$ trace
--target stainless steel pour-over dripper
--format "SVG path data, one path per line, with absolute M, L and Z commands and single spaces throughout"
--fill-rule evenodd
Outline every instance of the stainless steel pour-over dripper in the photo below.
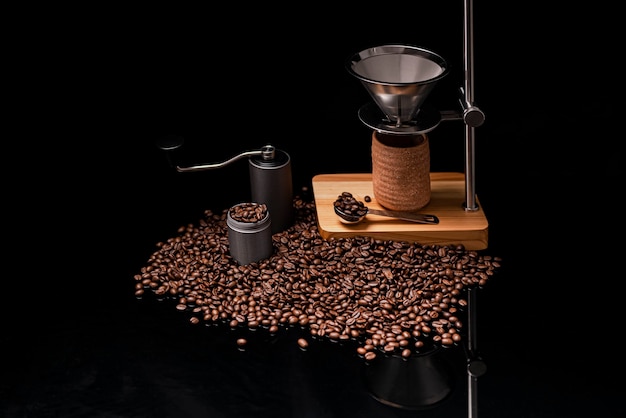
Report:
M 414 135 L 434 129 L 440 123 L 441 115 L 438 111 L 429 112 L 421 108 L 425 100 L 438 81 L 445 77 L 449 71 L 447 63 L 440 55 L 422 48 L 405 45 L 383 45 L 366 49 L 352 55 L 346 62 L 346 67 L 350 74 L 359 79 L 374 101 L 378 108 L 367 105 L 362 108 L 359 115 L 364 123 L 372 128 L 385 133 Z

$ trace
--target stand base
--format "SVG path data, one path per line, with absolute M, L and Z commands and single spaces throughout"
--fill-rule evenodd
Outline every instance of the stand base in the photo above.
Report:
M 341 223 L 333 208 L 333 203 L 342 192 L 349 192 L 372 209 L 384 209 L 376 201 L 373 191 L 371 173 L 343 174 L 321 174 L 313 177 L 312 184 L 316 207 L 319 231 L 323 239 L 360 236 L 369 236 L 377 239 L 414 242 L 424 245 L 462 245 L 469 250 L 479 250 L 486 249 L 488 245 L 488 222 L 477 198 L 478 209 L 473 211 L 466 210 L 464 206 L 465 194 L 465 175 L 461 173 L 430 173 L 431 183 L 431 202 L 418 212 L 436 215 L 440 221 L 438 225 L 427 225 L 408 222 L 386 217 L 368 214 L 364 221 L 353 226 Z M 365 202 L 365 196 L 371 197 L 371 202 Z

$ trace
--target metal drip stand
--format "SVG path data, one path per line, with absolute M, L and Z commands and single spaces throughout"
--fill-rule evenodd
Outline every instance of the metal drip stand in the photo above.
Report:
M 462 119 L 465 125 L 464 135 L 465 143 L 465 195 L 464 210 L 469 211 L 477 211 L 478 207 L 475 190 L 475 128 L 483 124 L 485 117 L 484 113 L 474 104 L 474 48 L 473 25 L 473 0 L 464 0 L 463 60 L 464 78 L 464 83 L 460 91 L 460 103 L 462 110 L 461 116 L 456 112 L 442 112 L 442 120 L 455 120 Z M 467 405 L 469 418 L 478 418 L 478 378 L 486 373 L 486 365 L 478 353 L 477 330 L 477 288 L 472 288 L 467 291 L 468 298 L 467 303 L 468 325 L 467 342 L 464 347 L 466 360 L 467 382 Z
M 392 135 L 414 135 L 429 132 L 439 125 L 440 121 L 464 121 L 465 168 L 463 212 L 476 212 L 480 211 L 475 191 L 475 128 L 483 124 L 486 115 L 474 104 L 474 75 L 473 0 L 464 0 L 463 62 L 464 80 L 459 99 L 461 111 L 452 110 L 439 112 L 427 107 L 420 107 L 421 101 L 430 91 L 431 86 L 447 72 L 445 60 L 430 51 L 415 49 L 399 45 L 387 45 L 362 52 L 352 57 L 349 66 L 350 70 L 366 87 L 377 104 L 368 103 L 359 110 L 359 117 L 364 124 L 380 133 Z M 486 372 L 486 366 L 478 354 L 477 337 L 477 288 L 472 288 L 467 291 L 467 310 L 468 320 L 467 343 L 463 345 L 466 361 L 468 418 L 478 418 L 477 379 Z M 375 74 L 382 79 L 387 75 L 382 72 L 395 62 L 389 61 L 387 67 L 378 63 L 366 64 L 367 59 L 383 60 L 385 55 L 394 53 L 425 58 L 440 66 L 440 72 L 433 71 L 426 65 L 424 71 L 430 78 L 416 82 L 412 85 L 405 83 L 395 74 L 388 78 L 398 77 L 398 82 L 375 81 L 364 74 Z M 353 69 L 358 65 L 369 66 L 366 71 L 359 72 Z M 416 114 L 410 114 L 404 110 L 419 107 Z M 384 403 L 395 404 L 384 397 L 376 397 Z
M 474 48 L 473 25 L 473 0 L 464 0 L 463 60 L 464 78 L 464 83 L 460 91 L 460 103 L 462 110 L 462 114 L 460 118 L 456 112 L 442 112 L 442 120 L 455 120 L 462 119 L 465 125 L 464 135 L 465 143 L 465 195 L 464 210 L 469 211 L 478 211 L 475 189 L 475 128 L 483 124 L 485 117 L 484 113 L 474 105 Z M 466 360 L 467 382 L 467 405 L 469 418 L 478 418 L 478 378 L 486 373 L 486 365 L 479 355 L 477 339 L 477 288 L 472 288 L 468 290 L 467 306 L 468 322 L 467 343 L 464 347 Z
M 320 235 L 325 239 L 362 235 L 388 240 L 407 240 L 423 244 L 462 245 L 469 250 L 487 249 L 488 235 L 488 222 L 475 193 L 475 128 L 483 124 L 485 114 L 473 103 L 474 97 L 472 0 L 464 0 L 464 40 L 463 47 L 464 81 L 459 94 L 460 108 L 444 111 L 430 108 L 426 101 L 434 86 L 449 73 L 449 66 L 443 57 L 434 52 L 414 45 L 386 44 L 366 48 L 349 56 L 345 63 L 346 68 L 362 85 L 373 99 L 358 110 L 360 121 L 372 129 L 372 165 L 371 173 L 350 173 L 318 174 L 312 178 Z M 429 140 L 427 134 L 442 122 L 451 120 L 464 122 L 465 150 L 464 172 L 428 172 L 429 178 L 424 182 L 424 165 L 430 158 L 426 146 L 414 159 L 406 158 L 407 152 L 418 152 L 417 147 L 410 149 L 409 144 L 418 144 Z M 370 207 L 377 210 L 416 211 L 423 208 L 441 220 L 436 226 L 412 225 L 388 222 L 371 222 L 347 227 L 339 222 L 331 206 L 337 195 L 343 192 L 349 182 L 352 195 L 371 196 Z

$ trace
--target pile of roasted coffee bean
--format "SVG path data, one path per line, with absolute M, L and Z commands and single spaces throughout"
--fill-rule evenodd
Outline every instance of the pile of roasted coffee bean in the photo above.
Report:
M 174 299 L 177 309 L 188 314 L 190 323 L 221 324 L 232 327 L 246 327 L 251 330 L 264 329 L 271 334 L 279 333 L 289 327 L 300 327 L 308 332 L 312 338 L 354 342 L 358 355 L 371 362 L 378 354 L 408 356 L 433 348 L 453 346 L 462 341 L 463 318 L 467 289 L 485 285 L 500 267 L 500 259 L 456 246 L 421 245 L 416 243 L 380 240 L 368 237 L 322 238 L 317 228 L 315 204 L 296 197 L 294 201 L 295 219 L 293 226 L 272 236 L 274 251 L 270 258 L 241 267 L 229 254 L 226 220 L 227 210 L 218 214 L 208 210 L 197 225 L 191 224 L 180 227 L 177 236 L 156 244 L 157 248 L 135 279 L 135 295 L 140 298 L 147 290 L 166 300 Z M 301 347 L 308 345 L 306 339 L 299 338 L 298 343 Z M 238 340 L 238 346 L 246 342 Z

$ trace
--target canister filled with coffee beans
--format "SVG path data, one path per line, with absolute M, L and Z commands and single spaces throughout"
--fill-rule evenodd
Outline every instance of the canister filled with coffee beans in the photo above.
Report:
M 232 206 L 228 211 L 226 220 L 228 229 L 229 250 L 232 257 L 241 265 L 245 265 L 265 259 L 270 257 L 273 251 L 273 247 L 271 225 L 271 215 L 266 204 L 253 202 L 245 202 Z

